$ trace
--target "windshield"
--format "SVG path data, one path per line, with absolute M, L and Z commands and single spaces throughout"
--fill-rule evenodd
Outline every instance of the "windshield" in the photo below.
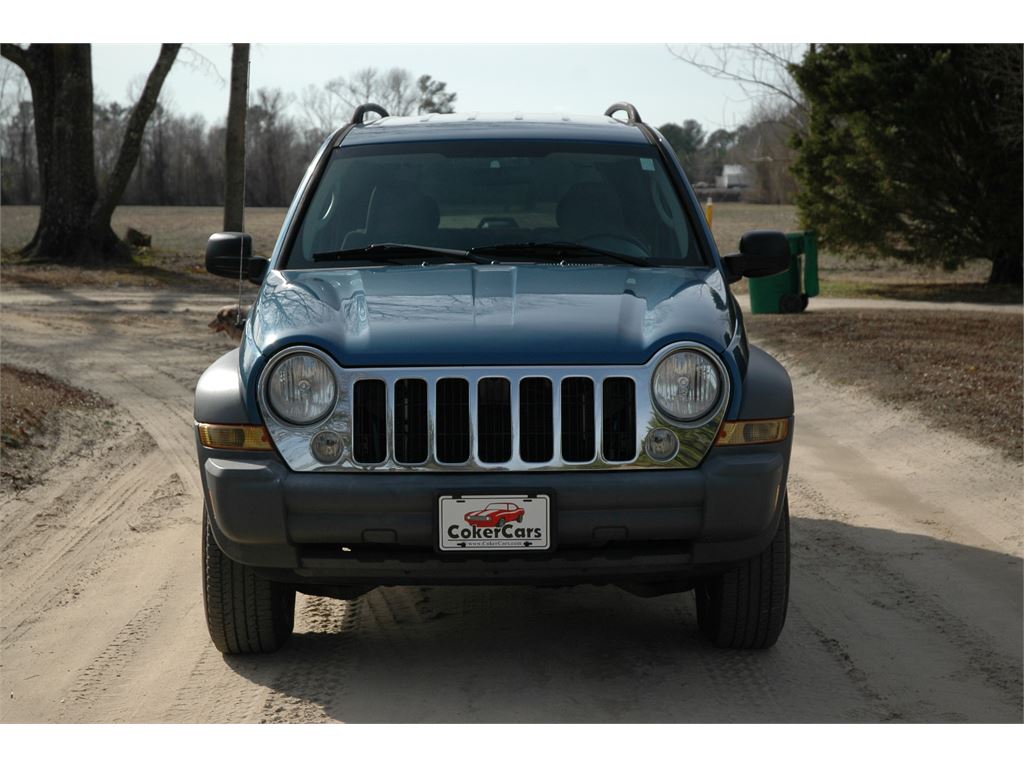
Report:
M 570 255 L 576 262 L 587 257 L 588 250 L 622 255 L 629 263 L 643 265 L 699 266 L 704 264 L 689 223 L 655 146 L 585 142 L 466 140 L 364 145 L 335 150 L 306 211 L 296 238 L 281 269 L 325 268 L 325 256 L 389 243 L 455 251 L 479 250 L 489 261 L 562 260 L 569 244 L 580 247 Z M 362 260 L 373 262 L 372 249 Z M 440 252 L 432 260 L 447 260 Z

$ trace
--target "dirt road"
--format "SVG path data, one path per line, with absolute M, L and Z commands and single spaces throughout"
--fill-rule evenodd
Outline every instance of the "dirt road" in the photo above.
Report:
M 0 596 L 0 718 L 4 722 L 290 722 L 871 721 L 1022 721 L 1022 470 L 986 449 L 929 429 L 913 418 L 793 370 L 799 413 L 791 479 L 793 581 L 789 621 L 776 648 L 764 653 L 719 652 L 698 638 L 692 595 L 642 599 L 611 588 L 387 588 L 350 603 L 299 596 L 295 636 L 283 653 L 261 659 L 225 659 L 212 648 L 204 626 L 199 575 L 200 495 L 191 424 L 192 387 L 202 369 L 227 346 L 204 326 L 222 299 L 166 293 L 34 291 L 18 288 L 1 295 L 3 360 L 45 371 L 111 399 L 126 416 L 96 427 L 116 432 L 50 472 L 45 482 L 0 501 L 2 592 Z M 1019 418 L 1019 404 L 1008 404 L 1008 417 Z

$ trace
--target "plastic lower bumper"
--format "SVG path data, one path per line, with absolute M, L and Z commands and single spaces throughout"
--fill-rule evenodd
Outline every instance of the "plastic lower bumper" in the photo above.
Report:
M 294 473 L 271 454 L 231 454 L 199 448 L 204 485 L 215 540 L 231 559 L 260 569 L 272 577 L 314 584 L 598 583 L 667 581 L 718 570 L 763 551 L 775 533 L 786 478 L 790 446 L 788 442 L 755 448 L 715 448 L 697 470 L 512 473 Z M 435 548 L 439 496 L 451 494 L 548 494 L 553 508 L 554 547 L 549 551 L 525 553 L 438 553 Z

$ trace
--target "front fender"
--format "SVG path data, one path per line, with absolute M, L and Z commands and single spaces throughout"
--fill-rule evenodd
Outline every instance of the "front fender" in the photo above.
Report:
M 771 356 L 759 347 L 749 345 L 749 359 L 742 389 L 742 399 L 737 420 L 770 419 L 788 417 L 794 415 L 794 401 L 791 380 L 785 368 Z
M 252 413 L 247 407 L 244 387 L 241 377 L 239 363 L 239 349 L 235 348 L 224 354 L 203 373 L 196 386 L 194 405 L 194 417 L 197 422 L 220 424 L 261 424 L 262 420 L 255 408 Z

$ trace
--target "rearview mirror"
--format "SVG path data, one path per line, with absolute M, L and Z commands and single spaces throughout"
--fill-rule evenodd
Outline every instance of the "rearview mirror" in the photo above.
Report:
M 215 233 L 209 238 L 206 249 L 205 266 L 209 273 L 219 276 L 237 279 L 240 275 L 257 284 L 262 281 L 269 263 L 267 259 L 252 256 L 252 237 L 249 233 L 229 232 Z
M 785 271 L 790 267 L 791 259 L 789 243 L 786 235 L 779 231 L 756 230 L 745 233 L 740 241 L 740 253 L 728 254 L 723 258 L 730 284 L 744 277 L 765 277 Z

